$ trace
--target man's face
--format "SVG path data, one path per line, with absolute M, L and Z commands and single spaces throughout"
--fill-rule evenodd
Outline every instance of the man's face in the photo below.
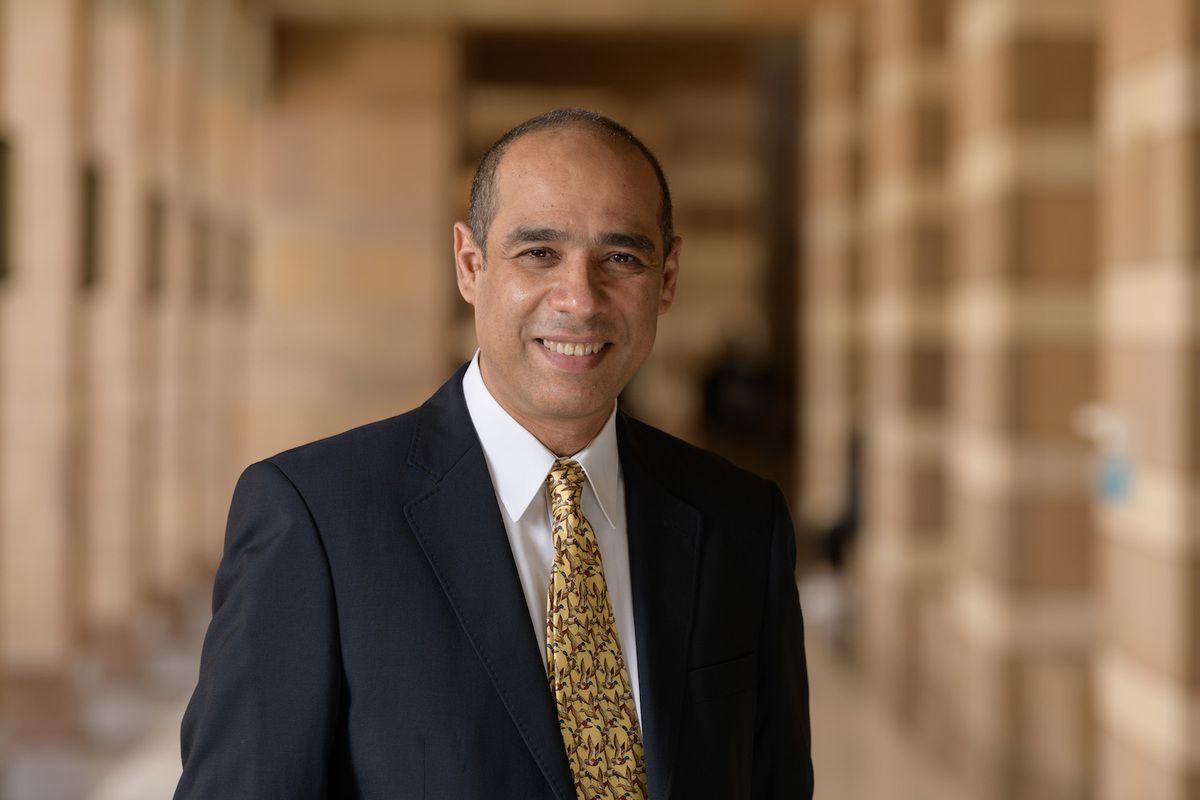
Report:
M 473 242 L 465 224 L 455 227 L 456 265 L 460 292 L 474 306 L 482 378 L 499 404 L 545 443 L 569 432 L 594 436 L 607 418 L 614 401 L 648 355 L 654 342 L 658 317 L 672 305 L 678 267 L 679 239 L 664 253 L 658 222 L 660 190 L 651 166 L 633 146 L 581 129 L 531 132 L 513 142 L 501 160 L 496 177 L 496 212 L 484 244 Z

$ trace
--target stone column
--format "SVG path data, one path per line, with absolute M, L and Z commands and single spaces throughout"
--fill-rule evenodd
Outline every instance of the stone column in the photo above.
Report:
M 784 429 L 756 419 L 747 424 L 709 417 L 714 411 L 721 417 L 724 391 L 718 378 L 716 408 L 704 407 L 714 372 L 752 374 L 770 361 L 764 355 L 772 352 L 772 315 L 766 303 L 772 257 L 768 212 L 762 210 L 771 188 L 756 148 L 764 147 L 769 98 L 763 85 L 753 81 L 744 52 L 727 59 L 744 80 L 688 86 L 685 94 L 663 77 L 636 99 L 597 106 L 643 138 L 655 150 L 670 181 L 677 232 L 683 238 L 679 299 L 660 320 L 654 348 L 623 396 L 636 416 L 673 434 L 696 441 L 744 466 L 757 457 L 756 470 L 783 483 L 787 447 L 777 448 L 777 464 L 755 454 L 763 431 Z M 697 72 L 707 57 L 701 51 L 675 54 L 680 62 L 690 60 Z M 541 111 L 566 100 L 543 95 Z M 768 420 L 773 414 L 762 406 L 755 410 Z
M 305 441 L 404 411 L 420 403 L 446 378 L 455 344 L 450 338 L 450 307 L 455 294 L 451 240 L 453 201 L 450 194 L 459 146 L 453 102 L 459 85 L 457 43 L 450 35 L 417 27 L 317 28 L 283 27 L 275 52 L 276 78 L 261 131 L 255 198 L 257 211 L 248 458 L 260 458 Z
M 872 0 L 865 8 L 866 39 L 864 277 L 863 305 L 866 528 L 863 534 L 862 571 L 865 658 L 889 705 L 907 721 L 940 724 L 933 714 L 942 709 L 943 665 L 939 659 L 947 635 L 942 594 L 945 551 L 946 292 L 948 287 L 946 141 L 949 78 L 946 0 Z
M 1200 315 L 1200 7 L 1198 0 L 1116 0 L 1105 5 L 1101 84 L 1100 145 L 1103 157 L 1100 316 L 1104 402 L 1117 414 L 1109 443 L 1100 451 L 1109 458 L 1109 491 L 1099 506 L 1102 632 L 1096 663 L 1100 741 L 1097 797 L 1107 800 L 1195 800 L 1200 797 L 1200 528 L 1200 354 L 1197 323 Z
M 137 668 L 140 645 L 134 632 L 145 586 L 139 573 L 138 507 L 143 501 L 145 488 L 135 481 L 146 471 L 137 444 L 139 419 L 146 409 L 138 354 L 141 341 L 148 333 L 143 287 L 144 202 L 147 189 L 143 164 L 148 144 L 147 116 L 150 24 L 140 3 L 129 0 L 111 0 L 98 6 L 93 25 L 90 74 L 92 89 L 90 150 L 99 181 L 96 285 L 91 289 L 86 317 L 89 373 L 93 378 L 91 423 L 86 427 L 87 530 L 86 610 L 89 637 L 108 669 L 122 675 Z
M 253 16 L 242 4 L 221 0 L 203 6 L 207 36 L 200 59 L 204 81 L 197 98 L 205 136 L 196 177 L 196 207 L 201 215 L 192 248 L 197 274 L 194 297 L 199 372 L 196 425 L 203 433 L 196 439 L 196 515 L 195 538 L 189 542 L 189 558 L 206 571 L 216 567 L 222 553 L 225 516 L 241 463 L 237 410 L 245 400 L 245 314 L 237 295 L 240 277 L 233 272 L 247 269 L 240 242 L 248 236 L 250 185 L 254 152 L 250 120 L 250 85 Z
M 205 32 L 204 19 L 205 4 L 197 0 L 162 0 L 157 121 L 161 139 L 157 153 L 156 175 L 160 202 L 160 277 L 150 335 L 154 349 L 154 494 L 150 528 L 152 539 L 150 565 L 152 594 L 167 618 L 172 620 L 181 590 L 190 577 L 188 552 L 200 529 L 198 447 L 202 435 L 199 414 L 202 372 L 198 355 L 197 296 L 203 289 L 196 269 L 202 245 L 197 236 L 203 215 L 195 187 L 207 133 L 197 91 L 201 81 L 199 58 Z
M 4 712 L 17 736 L 67 733 L 78 724 L 77 703 L 69 668 L 80 628 L 81 544 L 77 525 L 82 503 L 78 466 L 80 416 L 73 399 L 81 378 L 79 330 L 81 151 L 85 4 L 79 0 L 9 1 L 2 4 L 2 40 L 3 117 L 11 148 L 10 226 L 13 233 L 11 269 L 0 288 L 0 598 L 0 671 Z
M 825 531 L 845 510 L 848 498 L 848 443 L 861 409 L 855 387 L 859 365 L 853 355 L 859 350 L 856 325 L 859 310 L 860 262 L 858 219 L 861 203 L 859 180 L 861 171 L 860 120 L 861 88 L 861 17 L 844 6 L 824 6 L 816 12 L 808 30 L 804 76 L 806 80 L 805 197 L 803 204 L 806 226 L 800 344 L 805 392 L 799 423 L 803 434 L 801 502 L 795 515 L 809 531 Z
M 250 322 L 254 306 L 253 288 L 256 250 L 253 199 L 253 177 L 259 158 L 254 146 L 263 109 L 262 84 L 265 80 L 265 59 L 271 28 L 266 14 L 240 4 L 232 9 L 230 53 L 233 57 L 225 75 L 226 90 L 220 113 L 224 121 L 226 150 L 221 158 L 222 184 L 226 200 L 226 226 L 221 238 L 224 257 L 221 297 L 222 319 L 215 354 L 221 365 L 222 382 L 217 405 L 224 434 L 220 451 L 214 453 L 212 495 L 206 505 L 209 511 L 207 526 L 211 557 L 220 555 L 223 546 L 225 518 L 233 485 L 246 463 L 246 423 L 249 407 Z
M 1093 765 L 1090 652 L 1093 642 L 1093 561 L 1095 556 L 1087 452 L 1071 425 L 1074 410 L 1095 397 L 1094 310 L 1095 253 L 1093 109 L 1097 6 L 1092 0 L 958 0 L 951 20 L 956 89 L 953 152 L 955 277 L 952 294 L 951 423 L 948 530 L 952 532 L 955 558 L 949 600 L 955 635 L 954 669 L 946 684 L 945 699 L 960 717 L 962 754 L 979 797 L 1081 797 L 1088 791 Z

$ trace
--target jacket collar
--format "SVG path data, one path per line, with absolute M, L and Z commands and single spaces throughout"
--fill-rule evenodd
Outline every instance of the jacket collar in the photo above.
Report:
M 465 365 L 419 411 L 417 429 L 408 458 L 410 466 L 429 475 L 435 486 L 405 506 L 406 516 L 464 630 L 537 764 L 559 800 L 574 800 L 575 795 L 541 655 L 543 648 L 528 623 L 528 611 L 479 439 L 470 420 L 461 388 Z M 618 446 L 625 475 L 627 519 L 649 794 L 664 798 L 670 785 L 680 718 L 697 574 L 700 519 L 698 511 L 669 494 L 655 478 L 657 466 L 643 426 L 618 414 Z
M 649 438 L 659 434 L 621 413 L 618 428 L 618 439 L 626 485 L 626 501 L 631 575 L 642 700 L 642 711 L 648 782 L 648 797 L 667 797 L 675 763 L 693 621 L 698 572 L 701 519 L 699 511 L 671 494 L 657 477 L 673 466 L 661 463 Z

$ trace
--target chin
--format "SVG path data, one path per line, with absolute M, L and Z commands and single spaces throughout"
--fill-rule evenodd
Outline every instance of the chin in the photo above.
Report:
M 567 391 L 546 398 L 541 405 L 545 412 L 547 417 L 556 417 L 562 419 L 584 419 L 602 414 L 606 414 L 611 410 L 612 400 L 599 399 L 583 396 L 577 391 L 573 392 Z

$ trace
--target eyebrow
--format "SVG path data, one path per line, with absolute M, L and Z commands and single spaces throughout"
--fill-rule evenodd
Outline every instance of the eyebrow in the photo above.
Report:
M 531 227 L 523 226 L 515 229 L 505 238 L 504 245 L 510 247 L 518 245 L 542 242 L 559 241 L 565 238 L 565 233 L 557 229 L 546 227 Z
M 568 238 L 567 234 L 558 228 L 522 226 L 515 229 L 504 239 L 505 247 L 513 247 L 518 245 L 545 242 L 562 241 Z M 609 232 L 600 235 L 595 242 L 600 245 L 629 249 L 651 254 L 655 253 L 655 243 L 651 238 L 643 234 L 618 232 Z
M 599 239 L 599 244 L 640 251 L 651 254 L 655 253 L 655 244 L 651 238 L 642 234 L 633 234 L 614 232 L 603 234 Z

